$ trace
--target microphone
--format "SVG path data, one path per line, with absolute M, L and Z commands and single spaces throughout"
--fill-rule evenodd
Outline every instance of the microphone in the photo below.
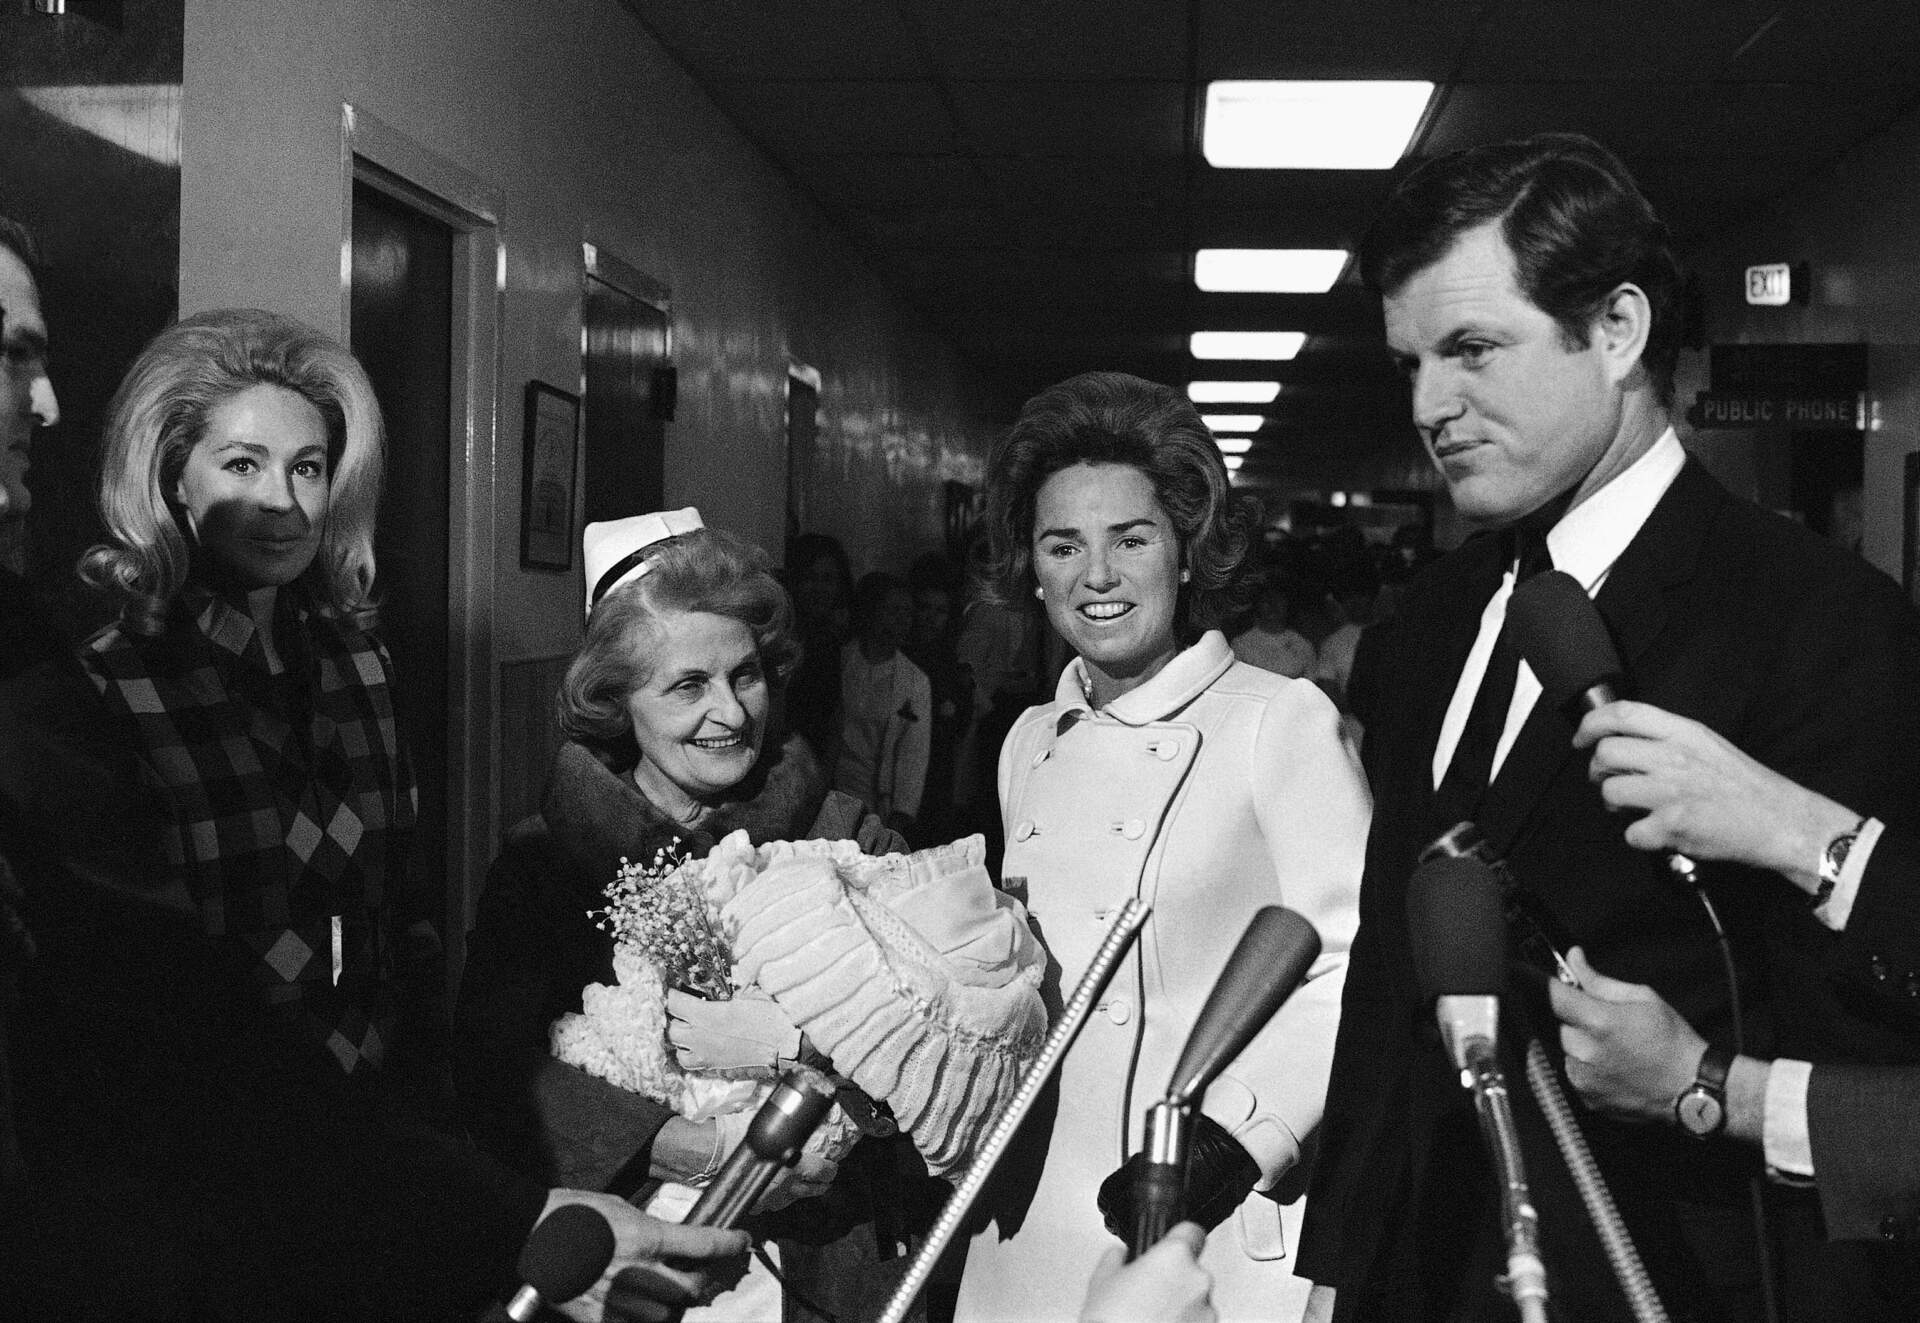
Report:
M 1500 999 L 1505 990 L 1505 936 L 1499 879 L 1478 859 L 1465 855 L 1435 858 L 1417 867 L 1410 880 L 1407 903 L 1414 971 L 1423 999 L 1434 999 L 1438 1023 L 1450 1058 L 1473 1096 L 1480 1127 L 1493 1158 L 1500 1187 L 1507 1252 L 1506 1287 L 1524 1319 L 1545 1322 L 1547 1293 L 1546 1268 L 1540 1255 L 1537 1213 L 1532 1204 L 1507 1087 L 1496 1051 Z
M 753 1208 L 783 1166 L 791 1166 L 834 1102 L 834 1086 L 824 1074 L 803 1065 L 790 1068 L 752 1119 L 745 1136 L 698 1199 L 685 1220 L 685 1225 L 732 1228 Z
M 1561 570 L 1536 575 L 1514 590 L 1506 613 L 1522 655 L 1539 680 L 1549 701 L 1576 718 L 1631 693 L 1623 666 L 1601 615 L 1578 581 Z M 1695 863 L 1686 855 L 1666 852 L 1667 868 L 1691 887 L 1701 887 Z
M 544 1307 L 571 1301 L 591 1288 L 610 1265 L 616 1246 L 614 1233 L 604 1214 L 585 1204 L 561 1204 L 535 1226 L 522 1249 L 516 1268 L 523 1284 L 505 1308 L 505 1316 L 515 1323 L 529 1323 Z
M 1296 912 L 1279 906 L 1264 906 L 1256 912 L 1217 979 L 1176 1064 L 1164 1099 L 1151 1107 L 1145 1117 L 1143 1159 L 1133 1173 L 1131 1188 L 1135 1216 L 1128 1240 L 1129 1261 L 1159 1242 L 1182 1213 L 1195 1107 L 1215 1077 L 1238 1056 L 1298 986 L 1320 951 L 1321 941 L 1312 924 Z

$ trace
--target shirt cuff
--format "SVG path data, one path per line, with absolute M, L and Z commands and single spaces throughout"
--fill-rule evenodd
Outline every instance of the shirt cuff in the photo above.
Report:
M 1769 1175 L 1776 1180 L 1789 1184 L 1805 1184 L 1815 1175 L 1807 1118 L 1807 1097 L 1812 1065 L 1804 1061 L 1777 1059 L 1771 1063 L 1764 1096 L 1763 1149 Z
M 1883 830 L 1883 825 L 1878 819 L 1869 819 L 1862 828 L 1848 854 L 1835 885 L 1827 900 L 1812 912 L 1819 921 L 1833 931 L 1843 931 L 1850 915 L 1874 848 Z

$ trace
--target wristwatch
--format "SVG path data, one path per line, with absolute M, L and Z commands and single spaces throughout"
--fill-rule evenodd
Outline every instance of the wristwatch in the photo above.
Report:
M 1817 871 L 1818 883 L 1808 907 L 1816 910 L 1827 903 L 1839 881 L 1852 848 L 1870 818 L 1862 817 L 1852 828 L 1834 837 L 1825 848 Z
M 1726 1083 L 1733 1056 L 1725 1047 L 1709 1046 L 1704 1053 L 1697 1069 L 1695 1081 L 1678 1095 L 1673 1104 L 1676 1121 L 1683 1131 L 1694 1138 L 1704 1140 L 1720 1134 L 1726 1125 Z

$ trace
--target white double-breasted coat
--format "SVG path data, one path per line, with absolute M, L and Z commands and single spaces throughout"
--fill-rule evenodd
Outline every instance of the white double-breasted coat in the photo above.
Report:
M 957 1316 L 969 1322 L 1073 1318 L 1098 1257 L 1113 1244 L 1094 1202 L 1099 1183 L 1140 1143 L 1143 1112 L 1163 1094 L 1192 1024 L 1252 913 L 1263 904 L 1285 904 L 1315 924 L 1323 944 L 1306 982 L 1208 1092 L 1204 1109 L 1249 1149 L 1269 1186 L 1291 1167 L 1322 1113 L 1369 820 L 1366 785 L 1333 705 L 1317 687 L 1238 663 L 1220 633 L 1210 631 L 1144 684 L 1095 713 L 1083 696 L 1080 662 L 1067 666 L 1053 702 L 1023 713 L 1003 745 L 998 780 L 1007 841 L 1002 883 L 1024 899 L 1059 970 L 1060 996 L 1070 996 L 1124 899 L 1137 895 L 1154 906 L 1144 930 L 1061 1067 L 1058 1107 L 1031 1204 L 1010 1239 L 1003 1218 L 973 1238 Z M 1286 1262 L 1302 1209 L 1254 1194 L 1212 1234 L 1202 1260 L 1215 1277 L 1215 1303 L 1223 1319 L 1296 1319 L 1308 1289 Z

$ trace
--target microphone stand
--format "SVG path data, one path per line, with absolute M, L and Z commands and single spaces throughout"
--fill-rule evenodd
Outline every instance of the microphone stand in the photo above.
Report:
M 1107 933 L 1035 1061 L 1030 1066 L 1010 1104 L 991 1129 L 892 1296 L 878 1323 L 902 1323 L 943 1253 L 960 1228 L 1004 1152 L 1093 1009 L 1093 1004 L 1113 975 L 1114 969 L 1148 917 L 1152 907 L 1136 898 L 1129 898 L 1112 920 Z
M 1540 1248 L 1538 1219 L 1524 1171 L 1509 1094 L 1491 1041 L 1475 1036 L 1464 1045 L 1465 1064 L 1461 1081 L 1471 1090 L 1482 1131 L 1494 1159 L 1502 1203 L 1502 1218 L 1507 1244 L 1507 1272 L 1501 1283 L 1512 1297 L 1525 1323 L 1547 1323 L 1547 1287 L 1545 1267 Z

